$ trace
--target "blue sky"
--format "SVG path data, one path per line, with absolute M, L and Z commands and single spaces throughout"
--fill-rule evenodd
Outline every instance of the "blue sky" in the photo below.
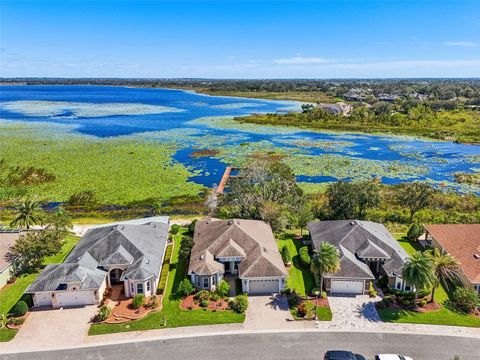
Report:
M 219 78 L 339 78 L 362 77 L 480 77 L 480 1 L 305 1 L 237 1 L 175 1 L 108 1 L 104 2 L 88 1 L 4 1 L 0 1 L 0 76 L 97 77 L 196 77 Z

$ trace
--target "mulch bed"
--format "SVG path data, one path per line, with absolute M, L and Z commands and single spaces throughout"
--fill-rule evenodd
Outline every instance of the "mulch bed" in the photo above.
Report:
M 318 301 L 314 298 L 308 300 L 310 301 L 315 305 L 316 301 L 317 303 L 317 307 L 330 307 L 329 305 L 328 298 L 326 297 L 324 298 L 319 298 Z
M 8 324 L 7 322 L 6 326 L 8 329 L 15 330 L 19 330 L 22 326 L 23 325 L 27 317 L 29 316 L 30 312 L 27 312 L 26 314 L 20 317 L 16 317 L 16 319 L 22 319 L 23 321 L 23 323 L 21 324 L 16 325 L 14 324 Z
M 441 309 L 442 307 L 440 304 L 436 303 L 430 303 L 430 302 L 428 303 L 422 307 L 418 307 L 415 311 L 423 313 L 427 312 L 432 311 L 437 311 Z
M 199 305 L 200 303 L 195 300 L 194 295 L 190 295 L 182 300 L 180 304 L 181 309 L 183 310 L 187 310 L 206 309 L 214 311 L 221 311 L 230 310 L 229 305 L 227 300 L 223 299 L 221 299 L 217 301 L 210 301 L 210 302 L 209 306 L 204 308 Z
M 107 319 L 103 322 L 108 323 L 121 323 L 139 319 L 142 318 L 151 312 L 160 310 L 161 306 L 152 309 L 152 308 L 146 306 L 142 306 L 138 309 L 134 309 L 132 305 L 134 299 L 126 299 L 128 300 L 117 301 L 115 305 L 111 310 L 111 312 Z M 159 301 L 161 305 L 162 299 L 160 296 Z

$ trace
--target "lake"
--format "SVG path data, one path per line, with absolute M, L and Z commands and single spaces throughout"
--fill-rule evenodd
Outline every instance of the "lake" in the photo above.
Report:
M 424 140 L 410 137 L 310 131 L 291 127 L 279 127 L 242 124 L 231 119 L 236 116 L 244 116 L 254 113 L 300 111 L 300 103 L 288 101 L 276 101 L 203 95 L 188 91 L 164 89 L 136 88 L 105 86 L 0 86 L 0 118 L 4 121 L 15 121 L 52 124 L 51 131 L 68 127 L 69 131 L 80 136 L 110 139 L 131 137 L 170 145 L 176 149 L 172 160 L 186 166 L 191 172 L 190 180 L 209 187 L 219 182 L 226 165 L 240 166 L 245 162 L 263 154 L 280 154 L 293 169 L 301 183 L 320 183 L 326 181 L 381 178 L 382 182 L 391 184 L 414 180 L 426 181 L 435 186 L 462 192 L 480 192 L 480 188 L 472 185 L 456 184 L 454 174 L 458 172 L 471 172 L 480 171 L 480 146 Z

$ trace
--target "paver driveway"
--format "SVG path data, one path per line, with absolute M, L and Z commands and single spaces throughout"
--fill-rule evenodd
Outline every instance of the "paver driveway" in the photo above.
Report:
M 286 298 L 282 295 L 275 294 L 270 296 L 249 296 L 248 300 L 249 302 L 244 325 L 245 329 L 251 330 L 264 329 L 275 329 L 284 328 L 289 321 L 294 322 L 289 310 Z
M 12 341 L 7 345 L 19 350 L 47 348 L 78 345 L 84 343 L 90 325 L 88 321 L 93 317 L 97 310 L 97 306 L 86 306 L 86 307 L 40 310 L 32 311 Z

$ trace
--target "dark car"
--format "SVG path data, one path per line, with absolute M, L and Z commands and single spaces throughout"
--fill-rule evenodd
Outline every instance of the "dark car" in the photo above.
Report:
M 359 354 L 355 354 L 349 351 L 339 350 L 331 350 L 326 352 L 324 356 L 324 360 L 366 360 L 364 359 L 366 358 Z

